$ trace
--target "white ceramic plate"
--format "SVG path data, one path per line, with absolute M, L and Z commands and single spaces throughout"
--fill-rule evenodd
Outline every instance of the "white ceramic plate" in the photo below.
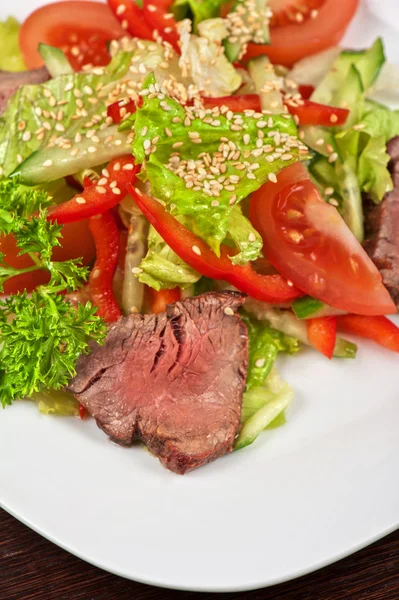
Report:
M 298 392 L 286 427 L 262 435 L 252 446 L 184 477 L 171 474 L 141 448 L 124 449 L 112 444 L 93 422 L 42 417 L 33 405 L 17 403 L 0 414 L 0 505 L 42 535 L 82 558 L 111 572 L 146 583 L 181 589 L 208 591 L 237 591 L 263 587 L 300 576 L 342 558 L 399 527 L 399 486 L 398 471 L 399 447 L 398 356 L 362 342 L 357 361 L 329 361 L 309 350 L 280 362 L 282 372 Z M 384 35 L 390 60 L 399 62 L 398 33 L 369 15 L 363 7 L 344 42 L 358 48 L 369 44 L 377 35 Z M 15 0 L 12 12 L 20 17 L 39 4 L 37 0 Z M 2 2 L 0 17 L 5 16 Z

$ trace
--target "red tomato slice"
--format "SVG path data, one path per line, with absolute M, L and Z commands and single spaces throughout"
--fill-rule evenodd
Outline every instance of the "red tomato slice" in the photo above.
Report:
M 260 98 L 258 94 L 246 94 L 242 95 L 230 96 L 216 98 L 210 97 L 202 97 L 202 102 L 206 108 L 210 108 L 226 106 L 233 112 L 242 112 L 245 110 L 254 110 L 258 112 L 262 111 L 261 106 Z
M 70 224 L 64 226 L 62 231 L 63 235 L 61 240 L 62 246 L 54 249 L 53 256 L 56 261 L 63 261 L 82 257 L 84 266 L 90 264 L 94 258 L 95 254 L 95 248 L 93 239 L 89 229 L 87 220 L 83 220 L 78 222 Z M 21 274 L 7 281 L 4 286 L 4 294 L 12 294 L 25 289 L 30 293 L 35 287 L 48 281 L 48 274 L 43 271 L 34 271 L 31 273 Z M 0 252 L 5 254 L 4 261 L 15 268 L 23 269 L 32 266 L 33 262 L 28 255 L 18 256 L 19 250 L 16 245 L 15 238 L 11 235 L 0 237 Z
M 359 0 L 342 0 L 337 6 L 337 0 L 325 0 L 314 19 L 309 19 L 300 25 L 294 24 L 271 29 L 271 45 L 263 45 L 249 44 L 246 56 L 247 60 L 256 56 L 266 54 L 274 64 L 281 64 L 289 67 L 304 57 L 321 51 L 338 43 L 344 34 L 359 5 Z
M 334 307 L 347 312 L 369 315 L 395 314 L 396 308 L 382 282 L 381 275 L 355 237 L 350 231 L 336 209 L 323 201 L 316 187 L 311 183 L 303 166 L 297 163 L 285 169 L 280 173 L 276 184 L 268 183 L 263 186 L 252 195 L 250 215 L 252 222 L 262 236 L 264 243 L 264 253 L 276 269 L 302 291 Z
M 118 39 L 124 35 L 124 31 L 107 5 L 97 2 L 89 2 L 81 0 L 70 0 L 63 2 L 57 2 L 40 7 L 29 16 L 22 25 L 20 33 L 20 45 L 27 67 L 31 69 L 38 68 L 44 64 L 37 49 L 40 42 L 61 48 L 66 54 L 72 65 L 76 70 L 80 70 L 84 64 L 104 65 L 109 63 L 110 58 L 107 48 L 107 42 L 113 39 Z
M 301 24 L 309 18 L 316 18 L 318 9 L 323 5 L 325 0 L 269 0 L 269 6 L 273 14 L 272 18 L 270 23 L 271 27 L 279 27 L 289 25 L 293 23 L 297 24 Z
M 168 289 L 157 291 L 151 288 L 147 288 L 148 297 L 150 305 L 151 313 L 158 314 L 166 311 L 166 307 L 168 304 L 172 304 L 179 301 L 181 298 L 181 289 L 177 287 L 173 289 Z

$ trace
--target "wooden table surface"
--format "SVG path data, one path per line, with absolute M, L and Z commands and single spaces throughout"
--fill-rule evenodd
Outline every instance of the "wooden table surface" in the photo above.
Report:
M 80 560 L 54 545 L 32 531 L 0 509 L 0 600 L 194 600 L 208 600 L 212 599 L 235 600 L 399 600 L 399 531 L 350 557 L 323 570 L 295 581 L 255 592 L 220 594 L 202 594 L 164 590 L 132 582 L 107 573 Z

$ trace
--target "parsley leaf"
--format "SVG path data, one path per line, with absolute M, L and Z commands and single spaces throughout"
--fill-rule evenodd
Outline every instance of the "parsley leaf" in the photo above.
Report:
M 2 292 L 5 281 L 16 275 L 37 270 L 47 270 L 50 275 L 49 284 L 38 287 L 30 296 L 25 291 L 0 300 L 0 396 L 2 405 L 11 404 L 14 399 L 30 397 L 33 393 L 48 389 L 61 390 L 75 373 L 75 364 L 80 355 L 89 351 L 89 341 L 101 342 L 105 336 L 106 330 L 104 322 L 95 315 L 97 309 L 88 302 L 85 306 L 79 303 L 76 309 L 59 293 L 65 291 L 75 291 L 87 277 L 87 268 L 81 266 L 79 259 L 60 262 L 52 260 L 53 248 L 61 245 L 62 227 L 55 223 L 47 221 L 47 212 L 45 207 L 51 204 L 51 198 L 41 191 L 25 188 L 15 181 L 0 181 L 0 234 L 13 234 L 21 254 L 28 254 L 32 259 L 33 265 L 24 269 L 13 268 L 5 262 L 5 255 L 0 253 L 0 287 Z M 35 216 L 28 217 L 34 210 Z

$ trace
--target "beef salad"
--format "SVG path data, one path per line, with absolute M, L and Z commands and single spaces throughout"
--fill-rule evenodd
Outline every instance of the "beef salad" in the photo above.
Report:
M 108 0 L 108 4 L 69 0 L 37 8 L 21 26 L 12 16 L 0 24 L 0 399 L 4 408 L 19 400 L 33 400 L 44 414 L 92 417 L 112 440 L 127 447 L 139 440 L 170 470 L 182 474 L 254 442 L 265 429 L 283 426 L 296 388 L 282 380 L 274 363 L 280 353 L 294 355 L 307 345 L 331 360 L 356 358 L 357 348 L 353 336 L 366 338 L 391 351 L 399 352 L 399 330 L 389 317 L 397 312 L 399 301 L 399 113 L 377 101 L 398 79 L 396 67 L 387 63 L 381 38 L 364 50 L 342 49 L 338 43 L 357 8 L 358 0 L 349 0 L 337 11 L 332 0 L 209 0 Z

